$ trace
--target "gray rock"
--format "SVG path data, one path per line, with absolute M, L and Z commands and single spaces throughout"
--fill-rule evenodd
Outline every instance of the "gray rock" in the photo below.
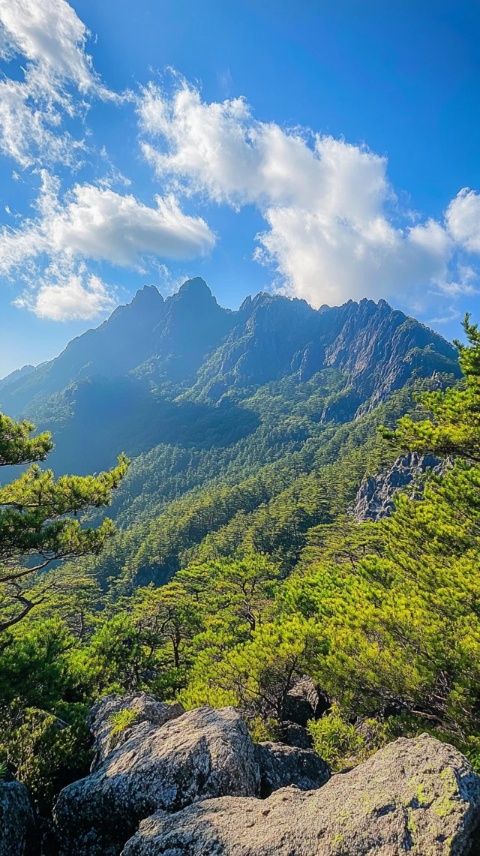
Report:
M 303 749 L 311 749 L 313 746 L 313 741 L 308 729 L 290 721 L 281 722 L 279 730 L 281 741 L 286 745 Z
M 303 676 L 297 680 L 292 688 L 286 696 L 283 708 L 283 719 L 305 727 L 310 719 L 317 718 L 329 708 L 329 702 L 325 695 L 321 692 L 313 681 L 309 676 Z
M 480 777 L 474 774 L 469 763 L 457 750 L 427 735 L 412 739 L 400 739 L 382 749 L 366 762 L 348 773 L 334 776 L 320 790 L 303 792 L 292 787 L 276 791 L 267 800 L 227 797 L 197 803 L 173 816 L 161 812 L 141 823 L 139 831 L 125 846 L 122 856 L 264 856 L 383 856 L 398 856 L 409 853 L 426 856 L 465 856 L 470 850 L 480 817 Z
M 309 790 L 321 787 L 330 777 L 330 771 L 328 766 L 318 754 L 311 749 L 294 748 L 280 743 L 267 742 L 259 744 L 256 748 L 261 778 L 260 793 L 261 797 L 267 797 L 275 790 L 293 785 L 303 790 Z
M 166 722 L 179 716 L 184 713 L 184 707 L 179 703 L 168 705 L 143 692 L 139 692 L 128 696 L 116 695 L 112 694 L 104 697 L 95 704 L 91 710 L 88 724 L 94 738 L 94 760 L 92 764 L 92 771 L 99 765 L 114 748 L 120 745 L 129 738 L 133 727 L 144 721 L 160 727 Z M 119 733 L 114 729 L 115 716 L 128 710 L 134 717 L 129 725 Z
M 32 851 L 33 841 L 35 830 L 35 818 L 27 789 L 22 783 L 15 781 L 0 782 L 0 856 L 25 856 Z
M 412 452 L 398 457 L 387 471 L 374 476 L 365 477 L 357 493 L 352 510 L 352 514 L 358 522 L 369 520 L 376 521 L 391 514 L 394 509 L 394 498 L 397 491 L 410 486 L 419 493 L 418 478 L 429 471 L 442 472 L 445 466 L 444 462 L 432 454 L 422 455 L 416 452 Z
M 190 711 L 160 726 L 145 721 L 133 726 L 127 739 L 110 753 L 90 776 L 71 784 L 60 793 L 54 811 L 60 853 L 64 856 L 114 856 L 136 829 L 139 821 L 160 808 L 175 812 L 196 800 L 228 794 L 244 796 L 257 794 L 259 786 L 259 771 L 254 747 L 243 720 L 233 708 L 218 710 L 202 708 Z

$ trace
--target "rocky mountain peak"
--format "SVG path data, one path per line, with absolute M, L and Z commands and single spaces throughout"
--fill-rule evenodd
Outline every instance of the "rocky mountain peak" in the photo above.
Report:
M 132 308 L 139 308 L 148 310 L 161 307 L 164 302 L 164 299 L 156 287 L 152 285 L 146 285 L 137 291 L 133 299 L 129 305 Z
M 186 302 L 193 303 L 198 306 L 205 305 L 218 304 L 206 282 L 200 277 L 196 277 L 187 280 L 183 283 L 177 293 L 170 298 L 176 302 Z

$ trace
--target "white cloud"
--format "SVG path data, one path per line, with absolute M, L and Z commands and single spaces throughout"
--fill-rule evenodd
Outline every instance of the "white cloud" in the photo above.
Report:
M 14 51 L 20 53 L 29 61 L 36 64 L 46 75 L 73 80 L 81 91 L 86 91 L 98 83 L 94 74 L 91 59 L 85 52 L 87 33 L 86 27 L 69 4 L 63 0 L 9 0 L 0 5 L 0 22 L 3 32 L 3 38 L 11 53 Z
M 132 266 L 138 263 L 144 253 L 171 259 L 190 259 L 211 249 L 214 243 L 214 237 L 205 221 L 198 217 L 190 217 L 184 214 L 174 196 L 156 197 L 156 207 L 149 207 L 141 203 L 131 195 L 121 195 L 109 189 L 104 189 L 91 185 L 77 185 L 73 191 L 73 200 L 63 209 L 55 213 L 41 226 L 53 251 L 63 252 L 99 260 L 105 260 L 117 265 Z
M 95 317 L 101 312 L 113 308 L 115 301 L 108 288 L 99 277 L 92 274 L 88 275 L 83 269 L 76 273 L 72 273 L 63 280 L 43 281 L 38 291 L 31 295 L 27 294 L 15 301 L 16 305 L 22 308 L 28 308 L 41 318 L 48 318 L 56 321 L 75 320 L 87 320 Z
M 447 306 L 442 314 L 438 316 L 430 318 L 428 323 L 434 325 L 438 325 L 449 324 L 453 322 L 458 321 L 461 317 L 461 312 L 453 306 Z
M 58 186 L 44 171 L 42 192 L 38 203 L 39 215 L 36 219 L 26 222 L 17 230 L 4 228 L 0 233 L 0 272 L 8 274 L 30 260 L 46 253 L 50 258 L 58 256 L 77 257 L 106 261 L 116 265 L 135 267 L 141 264 L 143 256 L 150 254 L 164 258 L 179 260 L 190 259 L 208 252 L 214 245 L 215 237 L 203 219 L 184 214 L 174 196 L 156 197 L 156 206 L 150 207 L 140 202 L 132 194 L 122 195 L 110 189 L 89 184 L 75 185 L 64 203 L 57 201 Z
M 140 268 L 147 257 L 178 260 L 188 260 L 208 252 L 214 245 L 215 237 L 203 219 L 186 215 L 173 196 L 157 197 L 152 207 L 143 204 L 130 194 L 122 195 L 107 187 L 88 184 L 76 184 L 63 200 L 59 198 L 59 182 L 47 172 L 43 170 L 41 191 L 37 204 L 37 216 L 25 222 L 17 230 L 5 227 L 0 231 L 0 273 L 23 282 L 27 290 L 16 304 L 33 310 L 39 315 L 60 320 L 66 317 L 91 317 L 109 304 L 110 299 L 108 289 L 99 279 L 87 273 L 85 266 L 87 260 L 107 262 L 114 265 Z
M 449 230 L 453 238 L 468 251 L 476 253 L 480 253 L 480 195 L 469 188 L 463 188 L 452 201 L 447 209 L 446 218 Z
M 59 161 L 67 165 L 75 165 L 84 147 L 83 141 L 74 140 L 70 134 L 59 130 L 61 119 L 58 100 L 49 99 L 48 103 L 40 92 L 37 98 L 33 94 L 31 84 L 8 80 L 0 81 L 0 149 L 7 155 L 14 159 L 24 168 L 31 166 L 36 162 L 51 163 Z
M 61 124 L 64 116 L 82 115 L 85 109 L 83 98 L 86 94 L 106 98 L 116 98 L 101 82 L 94 70 L 91 58 L 86 52 L 87 29 L 70 5 L 63 0 L 9 0 L 0 4 L 0 56 L 7 62 L 15 58 L 20 59 L 23 69 L 23 79 L 9 78 L 7 65 L 5 78 L 0 82 L 0 148 L 23 167 L 60 161 L 70 165 L 74 163 L 84 142 L 74 140 L 70 134 L 61 131 Z
M 325 302 L 338 303 L 350 298 L 394 296 L 406 301 L 415 288 L 449 291 L 468 288 L 451 270 L 456 240 L 443 224 L 432 220 L 412 226 L 408 217 L 401 218 L 387 175 L 387 161 L 363 146 L 350 145 L 344 141 L 297 129 L 287 130 L 274 123 L 255 121 L 245 99 L 232 99 L 217 103 L 204 103 L 198 91 L 183 81 L 169 99 L 153 84 L 144 90 L 139 106 L 143 153 L 161 179 L 185 194 L 200 193 L 219 203 L 227 203 L 236 208 L 251 203 L 259 207 L 268 228 L 258 236 L 257 259 L 273 266 L 278 272 L 280 289 L 304 298 L 317 306 Z

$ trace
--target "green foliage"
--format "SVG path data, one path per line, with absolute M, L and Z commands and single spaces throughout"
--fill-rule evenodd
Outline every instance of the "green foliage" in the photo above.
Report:
M 24 619 L 34 607 L 44 602 L 50 583 L 49 579 L 32 597 L 28 590 L 33 581 L 44 580 L 40 575 L 51 563 L 99 552 L 113 533 L 113 526 L 108 519 L 96 528 L 84 528 L 76 517 L 82 511 L 103 506 L 110 501 L 112 490 L 117 487 L 126 473 L 128 462 L 125 456 L 120 456 L 116 467 L 97 476 L 64 476 L 56 480 L 51 470 L 42 470 L 35 462 L 12 482 L 0 487 L 0 632 L 5 631 Z M 29 422 L 17 423 L 0 413 L 0 466 L 43 460 L 52 446 L 50 435 L 44 434 L 31 438 L 33 427 Z
M 90 699 L 108 692 L 130 692 L 143 688 L 153 660 L 153 654 L 144 646 L 141 632 L 131 617 L 126 614 L 120 614 L 102 624 L 85 646 L 72 650 L 69 665 L 78 692 L 85 691 Z
M 16 776 L 28 787 L 40 810 L 44 812 L 49 810 L 54 795 L 66 784 L 87 772 L 89 759 L 88 742 L 88 735 L 85 723 L 85 708 L 79 710 L 72 723 L 68 724 L 52 714 L 37 708 L 25 707 L 20 703 L 15 703 L 6 708 L 0 709 L 0 757 L 5 765 L 14 770 Z
M 24 626 L 20 633 L 20 628 L 3 635 L 0 647 L 0 705 L 9 704 L 16 699 L 21 699 L 25 706 L 54 709 L 56 701 L 61 698 L 67 690 L 69 683 L 67 660 L 74 640 L 63 624 L 57 618 L 46 621 Z
M 111 728 L 110 735 L 114 740 L 135 723 L 138 715 L 136 711 L 132 709 L 125 708 L 112 714 L 110 718 Z
M 308 728 L 313 740 L 314 748 L 323 759 L 329 764 L 333 771 L 341 771 L 361 762 L 388 741 L 390 734 L 386 723 L 373 718 L 367 718 L 357 725 L 346 720 L 342 715 L 338 705 L 333 705 L 330 712 L 317 721 L 310 721 Z
M 83 774 L 87 770 L 88 748 L 84 706 L 78 704 L 87 687 L 78 687 L 71 666 L 76 639 L 62 618 L 68 616 L 81 638 L 85 627 L 85 613 L 92 605 L 92 587 L 78 574 L 73 574 L 73 584 L 63 575 L 58 566 L 64 560 L 99 552 L 113 533 L 113 524 L 106 519 L 96 528 L 83 527 L 77 516 L 93 507 L 98 508 L 109 502 L 112 492 L 126 473 L 128 462 L 122 455 L 116 467 L 100 475 L 87 477 L 65 476 L 55 479 L 52 470 L 43 470 L 34 462 L 15 480 L 0 487 L 0 760 L 29 787 L 41 811 L 47 811 L 54 794 L 71 779 Z M 17 423 L 0 413 L 0 466 L 41 461 L 53 447 L 49 433 L 32 437 L 33 425 L 27 422 Z M 27 618 L 35 607 L 39 611 L 38 621 L 30 624 Z M 57 568 L 45 573 L 53 562 Z
M 201 648 L 197 653 L 187 689 L 180 694 L 181 699 L 188 708 L 204 704 L 216 706 L 231 704 L 241 707 L 247 716 L 253 720 L 260 718 L 264 721 L 281 720 L 286 697 L 297 676 L 310 670 L 322 644 L 315 624 L 291 615 L 286 621 L 268 623 L 260 625 L 249 641 L 231 646 L 232 641 L 216 634 L 213 638 L 201 637 Z
M 480 464 L 480 332 L 477 325 L 471 323 L 467 315 L 464 324 L 468 345 L 456 343 L 459 350 L 459 360 L 463 375 L 463 382 L 445 391 L 439 390 L 424 394 L 421 398 L 421 403 L 429 415 L 426 419 L 414 422 L 407 416 L 400 420 L 396 431 L 391 435 L 395 440 L 408 448 L 434 452 L 442 456 L 458 456 L 471 463 Z
M 0 413 L 0 466 L 13 465 L 43 460 L 51 450 L 53 446 L 50 434 L 43 433 L 34 437 L 30 436 L 34 430 L 33 424 L 27 421 L 17 422 L 5 415 Z
M 0 699 L 5 723 L 0 755 L 33 789 L 44 806 L 84 752 L 78 717 L 93 700 L 104 693 L 148 690 L 164 700 L 179 699 L 187 706 L 234 704 L 242 709 L 257 740 L 278 736 L 288 693 L 298 676 L 309 673 L 333 701 L 330 712 L 309 727 L 317 749 L 337 770 L 358 762 L 392 737 L 428 730 L 462 748 L 478 766 L 480 754 L 480 581 L 480 462 L 478 458 L 480 430 L 480 337 L 476 327 L 467 323 L 468 344 L 459 349 L 465 379 L 455 387 L 424 390 L 417 410 L 412 402 L 412 389 L 404 390 L 349 424 L 333 425 L 321 421 L 327 409 L 346 405 L 345 384 L 332 376 L 312 380 L 307 399 L 286 379 L 251 392 L 248 405 L 260 416 L 260 428 L 228 449 L 187 453 L 157 450 L 168 471 L 166 492 L 139 524 L 123 529 L 105 544 L 105 530 L 85 527 L 70 513 L 105 503 L 127 464 L 94 478 L 57 478 L 34 467 L 0 492 L 8 512 L 21 515 L 15 548 L 29 582 L 20 593 L 37 604 L 27 620 L 14 623 L 0 638 Z M 441 475 L 427 477 L 420 496 L 398 495 L 394 515 L 377 523 L 357 524 L 347 513 L 362 477 L 391 461 L 401 447 L 449 455 Z M 29 560 L 49 543 L 57 558 L 71 549 L 76 561 L 32 578 Z M 112 723 L 118 735 L 134 721 L 131 712 L 123 712 Z M 143 514 L 156 487 L 150 482 L 134 507 Z M 8 528 L 0 529 L 0 550 L 12 550 Z M 378 426 L 399 422 L 386 438 L 377 434 Z M 21 529 L 32 513 L 39 513 L 39 524 Z M 119 519 L 131 524 L 123 496 Z M 132 475 L 141 480 L 142 461 Z

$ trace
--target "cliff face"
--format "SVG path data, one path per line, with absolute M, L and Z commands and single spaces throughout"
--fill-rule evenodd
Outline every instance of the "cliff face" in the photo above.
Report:
M 235 324 L 225 340 L 199 370 L 197 389 L 215 398 L 231 387 L 255 386 L 297 371 L 300 381 L 305 381 L 324 368 L 334 368 L 344 374 L 347 384 L 354 386 L 359 402 L 371 397 L 374 404 L 414 376 L 425 377 L 437 372 L 458 373 L 455 349 L 439 336 L 418 322 L 391 308 L 385 301 L 362 300 L 358 303 L 350 301 L 343 306 L 314 310 L 304 301 L 260 294 L 252 300 L 247 300 L 235 315 Z
M 425 455 L 414 452 L 398 457 L 388 470 L 377 475 L 364 478 L 357 493 L 352 510 L 352 514 L 358 522 L 369 520 L 376 521 L 391 514 L 394 509 L 395 494 L 399 491 L 410 487 L 412 491 L 420 489 L 419 482 L 420 477 L 430 471 L 441 472 L 443 464 L 437 457 L 431 454 Z

